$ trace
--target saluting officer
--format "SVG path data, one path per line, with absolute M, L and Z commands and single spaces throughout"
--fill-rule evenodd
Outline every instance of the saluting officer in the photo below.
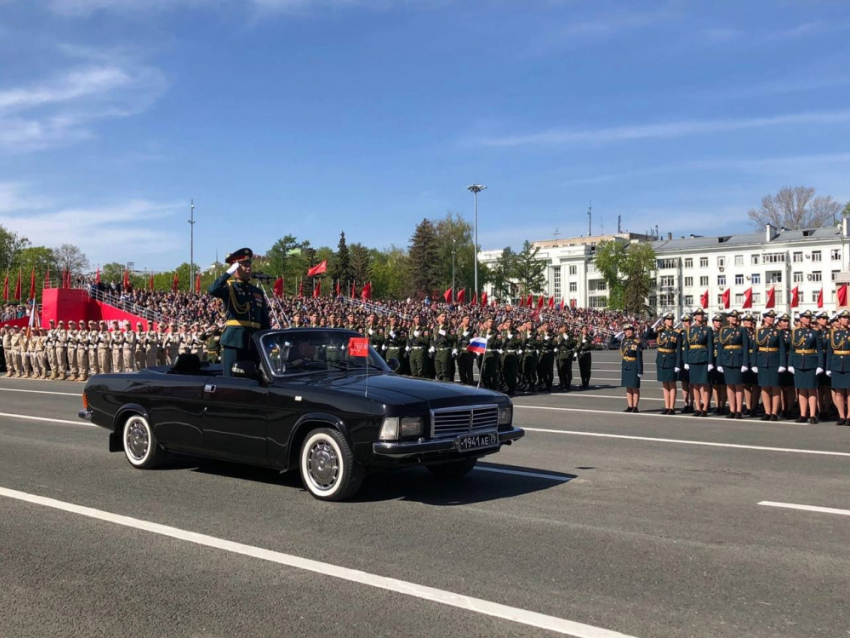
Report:
M 549 331 L 548 324 L 545 323 L 538 328 L 538 342 L 540 350 L 539 362 L 536 371 L 539 382 L 545 392 L 551 392 L 554 379 L 555 341 Z
M 727 315 L 728 325 L 721 327 L 719 334 L 719 360 L 717 361 L 718 369 L 724 376 L 730 408 L 726 418 L 742 419 L 743 415 L 743 376 L 749 369 L 750 363 L 749 359 L 750 343 L 749 335 L 746 329 L 739 325 L 739 312 L 734 310 Z
M 223 376 L 232 376 L 232 367 L 238 361 L 252 361 L 259 364 L 259 354 L 251 338 L 255 332 L 271 328 L 268 309 L 263 291 L 250 283 L 253 253 L 249 248 L 243 248 L 227 256 L 226 261 L 230 266 L 227 271 L 210 285 L 209 294 L 223 300 L 226 318 L 225 329 L 221 339 L 223 371 Z
M 435 354 L 434 362 L 435 366 L 436 379 L 442 381 L 451 381 L 454 379 L 449 377 L 449 370 L 453 350 L 456 355 L 456 344 L 454 336 L 451 332 L 449 327 L 446 323 L 446 317 L 445 313 L 440 313 L 437 318 L 437 325 L 433 328 L 432 332 L 430 349 L 434 350 Z
M 791 336 L 791 351 L 789 362 L 788 372 L 793 375 L 794 385 L 798 392 L 800 415 L 797 419 L 796 423 L 817 423 L 818 376 L 824 372 L 825 359 L 821 340 L 817 331 L 811 326 L 812 316 L 811 311 L 807 310 L 800 314 L 800 327 L 794 330 Z
M 498 390 L 499 382 L 499 349 L 502 348 L 502 342 L 498 334 L 493 329 L 493 320 L 489 318 L 484 323 L 480 336 L 484 338 L 487 343 L 485 352 L 481 360 L 481 364 L 479 369 L 480 379 L 480 385 L 492 390 Z
M 850 425 L 847 412 L 848 406 L 848 390 L 850 390 L 850 327 L 850 311 L 845 309 L 838 313 L 838 327 L 832 330 L 828 338 L 828 343 L 826 365 L 826 374 L 831 382 L 833 400 L 838 410 L 839 418 L 837 425 L 842 426 Z
M 656 329 L 648 327 L 643 339 L 656 341 L 656 360 L 657 380 L 662 383 L 662 390 L 665 406 L 661 413 L 663 415 L 675 415 L 677 373 L 681 370 L 681 332 L 674 328 L 674 313 L 666 313 L 662 318 L 663 325 Z
M 760 420 L 765 421 L 778 421 L 778 412 L 780 404 L 779 389 L 779 374 L 787 369 L 783 364 L 786 358 L 784 337 L 779 329 L 774 326 L 776 315 L 775 310 L 771 309 L 762 315 L 762 325 L 755 333 L 755 356 L 756 365 L 753 369 L 757 372 L 765 413 Z
M 388 361 L 394 358 L 398 360 L 400 364 L 398 374 L 404 374 L 409 373 L 409 368 L 405 354 L 406 339 L 404 328 L 398 324 L 398 318 L 394 315 L 390 317 L 390 323 L 386 330 L 385 338 L 382 346 L 385 356 Z
M 638 413 L 640 395 L 640 379 L 643 373 L 643 362 L 642 357 L 643 345 L 640 339 L 634 336 L 634 325 L 628 324 L 624 326 L 624 336 L 620 344 L 621 364 L 621 385 L 626 388 L 627 407 L 624 412 Z
M 515 394 L 518 381 L 520 356 L 522 352 L 523 343 L 521 335 L 513 329 L 512 321 L 509 318 L 504 324 L 504 329 L 500 335 L 502 353 L 501 362 L 502 376 L 507 387 L 507 395 L 512 396 Z
M 570 392 L 573 378 L 572 365 L 577 344 L 575 339 L 568 329 L 566 325 L 559 326 L 559 333 L 556 339 L 556 362 L 558 373 L 560 389 L 566 392 Z
M 690 385 L 694 388 L 695 400 L 698 394 L 694 411 L 695 416 L 706 417 L 709 398 L 709 385 L 708 373 L 714 369 L 713 353 L 714 354 L 712 329 L 704 324 L 705 313 L 701 308 L 693 312 L 694 324 L 688 329 L 683 342 L 683 354 L 684 368 L 689 371 Z
M 471 321 L 469 315 L 464 315 L 457 329 L 457 346 L 458 352 L 457 365 L 460 383 L 466 385 L 473 385 L 474 381 L 473 370 L 474 354 L 468 351 L 468 347 L 473 337 L 473 331 L 469 321 Z

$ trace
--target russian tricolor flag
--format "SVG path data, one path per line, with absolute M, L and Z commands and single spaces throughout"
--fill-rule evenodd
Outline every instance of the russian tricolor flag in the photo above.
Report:
M 486 350 L 487 340 L 482 337 L 476 337 L 472 339 L 467 347 L 467 351 L 477 354 L 484 354 Z

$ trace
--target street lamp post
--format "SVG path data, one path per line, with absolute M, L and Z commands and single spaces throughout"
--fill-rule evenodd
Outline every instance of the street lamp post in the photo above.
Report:
M 193 245 L 194 240 L 193 235 L 195 221 L 194 220 L 194 204 L 192 199 L 190 203 L 190 220 L 188 220 L 190 225 L 190 262 L 189 285 L 190 294 L 193 290 L 194 266 Z
M 456 238 L 453 238 L 452 241 L 453 245 L 452 254 L 452 284 L 451 288 L 452 292 L 452 302 L 454 303 L 456 297 L 455 276 L 455 268 L 456 246 Z
M 472 184 L 466 188 L 474 194 L 474 277 L 474 286 L 473 299 L 478 295 L 478 257 L 477 253 L 478 247 L 478 207 L 477 203 L 478 194 L 487 188 L 485 185 L 477 184 Z

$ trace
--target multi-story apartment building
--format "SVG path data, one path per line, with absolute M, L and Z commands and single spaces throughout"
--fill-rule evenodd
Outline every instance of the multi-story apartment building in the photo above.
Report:
M 809 230 L 778 230 L 770 226 L 761 232 L 735 235 L 700 236 L 660 239 L 628 233 L 613 235 L 533 242 L 540 250 L 539 257 L 547 262 L 545 294 L 579 307 L 605 307 L 608 303 L 606 284 L 594 264 L 596 246 L 603 241 L 651 241 L 656 254 L 655 285 L 648 301 L 651 310 L 657 313 L 673 311 L 679 314 L 699 306 L 701 296 L 708 291 L 710 311 L 723 309 L 722 296 L 728 289 L 731 307 L 741 309 L 746 291 L 751 288 L 754 311 L 763 308 L 769 289 L 774 288 L 775 306 L 778 311 L 791 311 L 791 290 L 798 288 L 799 310 L 817 309 L 819 296 L 822 290 L 825 309 L 836 309 L 836 289 L 842 283 L 850 283 L 850 238 L 848 234 L 848 221 L 845 217 L 839 225 Z M 484 263 L 493 264 L 502 251 L 483 251 L 478 258 Z M 494 294 L 490 286 L 487 294 Z

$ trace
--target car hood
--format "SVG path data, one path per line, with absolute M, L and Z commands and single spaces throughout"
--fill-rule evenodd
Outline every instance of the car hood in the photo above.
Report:
M 501 393 L 453 383 L 386 374 L 369 375 L 361 374 L 350 374 L 345 376 L 317 381 L 316 385 L 353 395 L 364 395 L 368 392 L 368 398 L 389 405 L 425 401 L 433 408 L 448 405 L 470 405 L 483 402 L 488 403 L 496 402 L 499 397 L 505 398 Z

